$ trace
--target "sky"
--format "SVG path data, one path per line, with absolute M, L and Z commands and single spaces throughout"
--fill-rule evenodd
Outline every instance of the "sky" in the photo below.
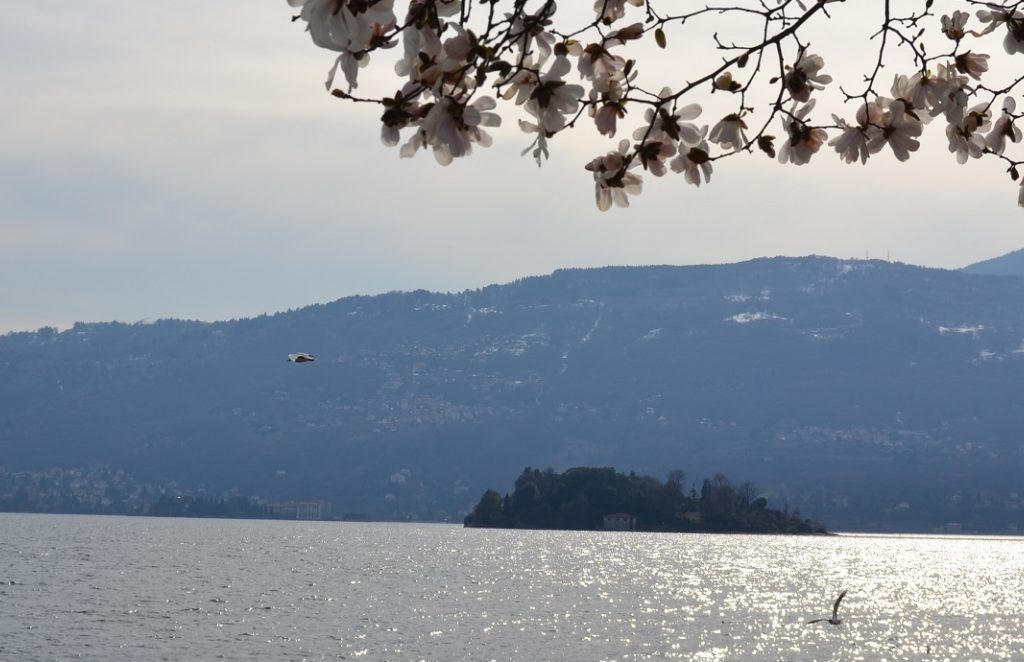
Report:
M 783 166 L 758 154 L 718 162 L 711 182 L 697 190 L 677 177 L 645 178 L 645 191 L 626 209 L 598 212 L 585 162 L 615 146 L 588 128 L 552 141 L 552 158 L 541 167 L 519 153 L 529 141 L 511 121 L 495 133 L 495 144 L 443 169 L 426 151 L 409 160 L 379 142 L 379 108 L 344 103 L 327 95 L 322 84 L 332 55 L 313 46 L 284 0 L 241 3 L 225 0 L 177 0 L 175 4 L 39 0 L 5 6 L 0 41 L 0 333 L 85 322 L 178 318 L 220 320 L 276 312 L 353 295 L 417 289 L 459 291 L 567 267 L 735 262 L 760 256 L 820 254 L 848 258 L 883 258 L 953 269 L 1024 247 L 1024 212 L 1016 207 L 1016 191 L 994 159 L 960 167 L 947 149 L 941 125 L 927 126 L 923 148 L 907 165 L 886 154 L 863 167 L 843 164 L 831 153 L 804 167 Z M 840 32 L 818 36 L 831 50 L 831 72 L 856 79 L 859 64 L 874 55 L 846 35 L 864 16 L 855 12 L 839 22 Z M 652 58 L 644 74 L 672 74 L 677 60 Z M 388 63 L 377 81 L 395 88 Z M 372 68 L 361 74 L 373 87 Z

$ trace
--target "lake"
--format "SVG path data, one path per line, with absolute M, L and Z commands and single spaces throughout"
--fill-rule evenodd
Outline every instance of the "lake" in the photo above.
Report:
M 812 537 L 484 530 L 447 525 L 175 519 L 0 514 L 0 660 L 442 660 L 909 660 L 1024 659 L 1024 540 L 1006 538 L 855 536 Z M 832 601 L 843 589 L 850 591 L 841 606 L 842 625 L 805 624 L 810 619 L 830 616 Z

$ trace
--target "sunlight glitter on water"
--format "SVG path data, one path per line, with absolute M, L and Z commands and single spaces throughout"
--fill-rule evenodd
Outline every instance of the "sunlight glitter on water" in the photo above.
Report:
M 0 515 L 0 660 L 194 659 L 315 660 L 631 660 L 1020 659 L 1024 646 L 1024 613 L 1017 594 L 1024 578 L 1024 539 L 1001 539 L 849 536 L 801 537 L 470 530 L 444 525 L 317 523 Z M 805 621 L 830 616 L 833 599 L 845 588 L 841 626 Z

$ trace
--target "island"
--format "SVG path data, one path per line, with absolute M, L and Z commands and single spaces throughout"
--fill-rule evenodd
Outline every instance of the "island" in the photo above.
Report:
M 699 494 L 694 485 L 688 494 L 684 490 L 685 474 L 677 470 L 670 472 L 664 482 L 654 477 L 616 472 L 614 468 L 576 467 L 557 474 L 552 468 L 543 471 L 527 467 L 516 480 L 514 492 L 503 496 L 493 489 L 487 490 L 463 523 L 467 527 L 581 530 L 621 530 L 679 532 L 822 534 L 827 532 L 822 524 L 801 517 L 799 511 L 769 509 L 767 499 L 748 481 L 736 488 L 722 473 L 704 480 Z

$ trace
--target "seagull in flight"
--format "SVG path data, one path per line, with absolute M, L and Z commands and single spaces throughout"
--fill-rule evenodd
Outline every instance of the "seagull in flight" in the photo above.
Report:
M 843 590 L 838 596 L 833 605 L 831 617 L 827 619 L 823 618 L 815 619 L 807 622 L 807 624 L 813 624 L 825 621 L 832 625 L 839 625 L 843 621 L 838 615 L 838 610 L 841 602 L 847 593 L 847 590 Z
M 311 362 L 316 360 L 315 356 L 311 354 L 303 352 L 293 353 L 288 355 L 288 361 L 295 363 L 300 363 Z

